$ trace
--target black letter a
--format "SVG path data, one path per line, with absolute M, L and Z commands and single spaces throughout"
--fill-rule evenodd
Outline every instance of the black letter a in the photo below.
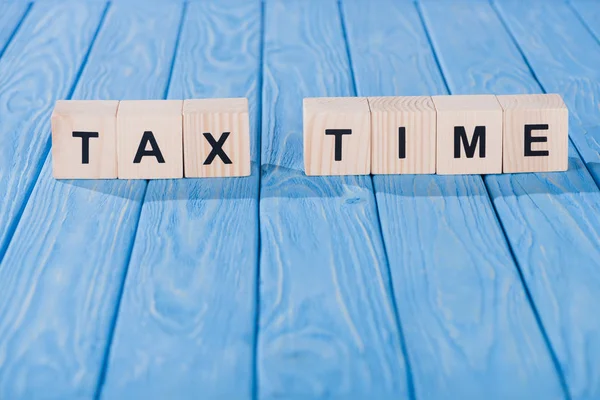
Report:
M 155 137 L 151 131 L 145 131 L 143 135 L 141 140 L 133 162 L 136 163 L 140 163 L 143 156 L 155 156 L 159 164 L 160 163 L 166 163 L 156 141 Z M 152 150 L 145 150 L 148 143 L 150 144 Z

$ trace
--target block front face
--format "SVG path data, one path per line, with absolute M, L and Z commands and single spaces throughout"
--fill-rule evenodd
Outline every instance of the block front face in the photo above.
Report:
M 504 110 L 504 124 L 503 173 L 528 172 L 566 171 L 568 167 L 568 110 L 561 97 L 556 94 L 540 94 L 536 95 L 509 95 L 497 96 L 499 102 Z
M 305 98 L 303 104 L 304 158 L 306 175 L 361 175 L 370 173 L 371 155 L 370 145 L 371 139 L 370 112 L 367 99 L 358 97 L 338 98 Z
M 52 132 L 53 176 L 58 179 L 117 179 L 116 119 L 119 101 L 94 101 L 72 100 L 70 101 L 57 101 L 51 120 Z
M 495 96 L 491 95 L 454 95 L 450 96 L 432 96 L 437 112 L 437 173 L 442 175 L 453 174 L 493 174 L 502 172 L 502 109 Z
M 248 101 L 244 98 L 233 98 L 231 99 L 214 99 L 186 100 L 183 107 L 184 141 L 184 160 L 186 177 L 225 177 L 246 176 L 250 175 L 250 143 Z
M 119 179 L 183 178 L 183 154 L 182 113 L 183 101 L 142 100 L 144 101 L 121 101 L 117 117 L 118 171 Z
M 372 145 L 371 174 L 434 174 L 436 169 L 436 113 L 431 96 L 403 96 L 401 97 L 372 97 L 368 98 L 371 114 L 371 137 Z

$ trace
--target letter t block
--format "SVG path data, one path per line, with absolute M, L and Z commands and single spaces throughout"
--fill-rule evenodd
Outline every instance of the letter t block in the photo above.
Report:
M 365 175 L 370 173 L 371 157 L 371 134 L 370 111 L 366 97 L 349 97 L 339 98 L 331 97 L 329 98 L 305 98 L 303 104 L 304 154 L 305 171 L 306 175 Z
M 53 174 L 56 179 L 117 179 L 116 120 L 119 101 L 58 100 L 56 103 L 51 120 L 52 130 L 52 144 Z

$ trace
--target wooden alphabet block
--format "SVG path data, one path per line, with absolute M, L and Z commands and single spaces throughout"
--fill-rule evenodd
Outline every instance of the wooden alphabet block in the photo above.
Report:
M 117 119 L 118 176 L 123 179 L 183 178 L 183 150 L 182 113 L 183 101 L 173 100 L 129 100 L 120 102 Z
M 432 96 L 437 113 L 437 173 L 442 175 L 453 174 L 487 174 L 502 173 L 502 109 L 494 95 L 454 95 L 450 96 Z
M 402 96 L 400 97 L 369 97 L 368 100 L 371 112 L 371 140 L 372 144 L 371 169 L 371 174 L 434 174 L 436 169 L 436 111 L 430 96 Z
M 116 119 L 119 101 L 95 101 L 71 100 L 69 101 L 57 101 L 51 118 L 52 138 L 53 176 L 57 179 L 117 179 Z
M 507 173 L 520 172 L 566 171 L 568 167 L 568 110 L 559 94 L 536 94 L 534 95 L 508 95 L 496 96 L 504 111 L 503 154 L 503 172 Z
M 186 177 L 223 177 L 250 176 L 250 140 L 248 102 L 246 98 L 230 98 L 228 99 L 207 99 L 185 100 L 183 108 L 184 142 L 184 168 Z
M 370 173 L 371 155 L 370 145 L 371 137 L 370 112 L 367 99 L 363 97 L 331 97 L 329 98 L 305 98 L 303 102 L 304 158 L 306 175 L 362 175 Z

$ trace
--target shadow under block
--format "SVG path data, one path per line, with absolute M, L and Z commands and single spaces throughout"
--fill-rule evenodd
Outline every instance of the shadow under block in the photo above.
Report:
M 437 113 L 437 173 L 442 175 L 459 174 L 493 174 L 502 172 L 502 147 L 503 111 L 495 95 L 448 95 L 432 97 Z
M 329 97 L 327 98 L 305 98 L 303 102 L 304 158 L 306 175 L 364 175 L 370 173 L 371 159 L 370 143 L 371 139 L 370 111 L 366 97 Z
M 371 161 L 371 174 L 434 174 L 436 170 L 436 111 L 430 96 L 401 96 L 399 97 L 369 97 L 368 101 L 371 112 L 371 144 L 372 148 Z
M 130 179 L 183 178 L 183 148 L 182 115 L 183 101 L 175 100 L 128 100 L 120 102 L 117 117 L 118 176 L 121 179 Z
M 496 96 L 504 111 L 503 140 L 503 173 L 527 172 L 567 171 L 568 166 L 568 110 L 559 94 L 536 94 L 532 95 L 506 95 Z
M 250 143 L 248 101 L 246 98 L 225 98 L 223 99 L 201 99 L 184 101 L 183 110 L 184 171 L 186 177 L 227 177 L 250 176 Z
M 56 104 L 51 118 L 52 132 L 52 142 L 53 176 L 57 179 L 117 179 L 116 120 L 119 101 L 58 100 Z

